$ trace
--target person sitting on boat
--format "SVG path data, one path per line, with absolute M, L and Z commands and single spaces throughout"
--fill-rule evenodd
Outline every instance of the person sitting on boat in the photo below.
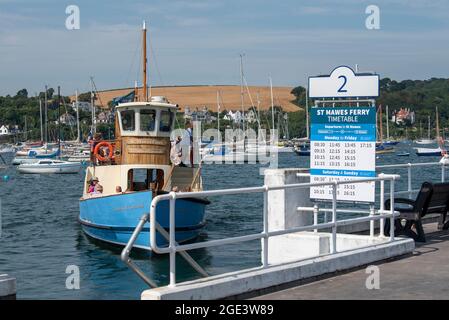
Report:
M 98 183 L 97 182 L 95 189 L 96 190 L 92 193 L 95 194 L 102 194 L 103 192 L 103 186 Z
M 93 177 L 91 181 L 88 189 L 88 193 L 94 193 L 95 191 L 96 185 L 97 185 L 99 181 L 97 177 Z

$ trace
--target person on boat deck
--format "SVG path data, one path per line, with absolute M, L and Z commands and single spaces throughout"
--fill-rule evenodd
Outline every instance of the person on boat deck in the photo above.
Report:
M 93 177 L 91 181 L 88 189 L 88 193 L 94 193 L 95 191 L 96 186 L 96 184 L 97 186 L 99 181 L 97 177 Z
M 179 136 L 172 142 L 172 146 L 170 152 L 170 159 L 172 164 L 176 166 L 185 166 L 182 162 L 182 148 L 180 143 L 182 139 L 181 136 Z
M 185 126 L 187 132 L 189 136 L 189 149 L 190 163 L 192 168 L 194 167 L 193 160 L 193 127 L 191 123 L 191 122 L 188 121 Z
M 97 184 L 95 188 L 95 192 L 94 190 L 93 194 L 102 194 L 103 192 L 103 186 L 98 183 Z
M 92 162 L 96 162 L 96 159 L 94 155 L 94 151 L 96 146 L 102 139 L 102 134 L 100 133 L 95 133 L 93 137 L 93 140 L 90 140 L 89 143 L 91 146 L 91 160 Z

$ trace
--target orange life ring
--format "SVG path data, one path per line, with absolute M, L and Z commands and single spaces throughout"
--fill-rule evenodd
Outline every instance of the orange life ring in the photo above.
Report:
M 95 146 L 94 152 L 94 156 L 100 161 L 104 162 L 110 160 L 111 160 L 114 158 L 113 147 L 111 143 L 104 141 L 102 141 Z M 101 147 L 107 147 L 109 151 L 108 155 L 105 157 L 101 156 L 99 153 L 99 151 Z

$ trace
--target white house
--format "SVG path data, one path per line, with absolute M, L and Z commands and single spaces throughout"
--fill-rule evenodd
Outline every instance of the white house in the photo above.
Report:
M 7 126 L 3 125 L 0 128 L 0 135 L 6 135 L 10 134 L 10 132 Z

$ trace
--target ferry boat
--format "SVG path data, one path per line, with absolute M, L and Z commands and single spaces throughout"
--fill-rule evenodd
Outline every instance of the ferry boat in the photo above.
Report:
M 147 100 L 146 71 L 146 29 L 144 24 L 143 32 L 144 46 L 144 70 L 143 101 L 120 103 L 115 109 L 115 141 L 102 141 L 96 144 L 90 166 L 86 170 L 83 195 L 80 200 L 80 209 L 79 220 L 83 230 L 88 236 L 107 243 L 123 246 L 127 244 L 142 215 L 149 213 L 151 201 L 155 196 L 172 191 L 202 191 L 201 166 L 176 166 L 170 163 L 171 133 L 174 127 L 177 105 L 169 103 L 165 97 L 153 97 Z M 209 203 L 208 199 L 184 198 L 176 201 L 175 210 L 175 238 L 178 243 L 195 239 L 205 224 L 205 209 Z M 156 208 L 156 221 L 165 229 L 169 229 L 169 201 L 160 201 Z M 135 242 L 135 247 L 151 251 L 149 222 L 147 223 Z M 95 179 L 102 187 L 102 193 L 89 193 L 90 183 Z M 168 242 L 159 232 L 156 236 L 158 246 L 164 246 Z M 104 155 L 99 151 L 103 148 L 107 149 Z

